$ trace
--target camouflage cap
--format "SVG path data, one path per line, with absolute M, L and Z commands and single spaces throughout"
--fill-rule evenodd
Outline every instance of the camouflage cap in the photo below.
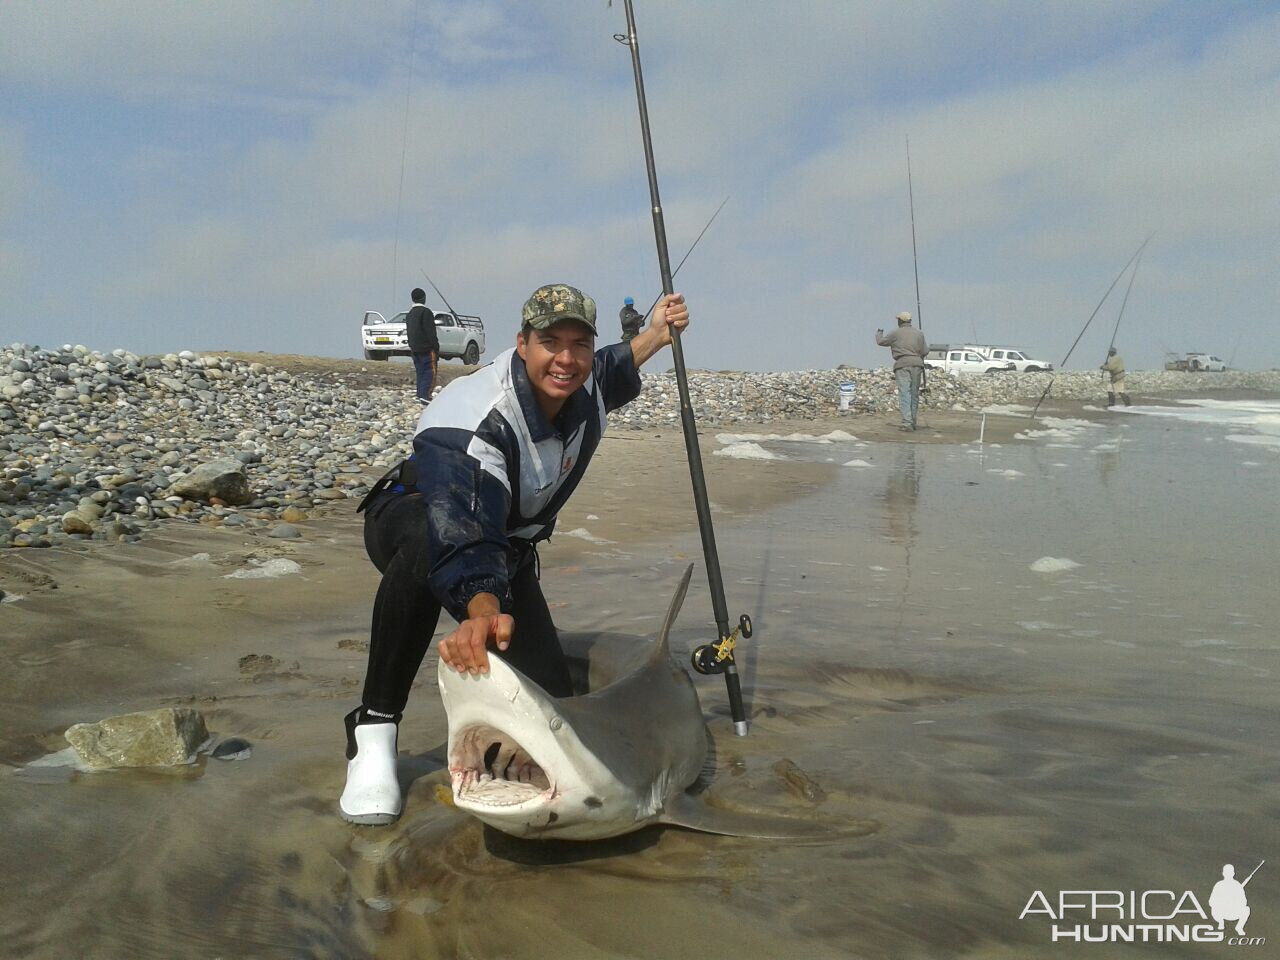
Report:
M 596 323 L 597 310 L 595 301 L 577 288 L 566 284 L 547 284 L 534 291 L 522 308 L 522 324 L 538 329 L 545 329 L 562 320 L 569 319 L 577 320 L 589 327 L 593 335 L 597 334 Z

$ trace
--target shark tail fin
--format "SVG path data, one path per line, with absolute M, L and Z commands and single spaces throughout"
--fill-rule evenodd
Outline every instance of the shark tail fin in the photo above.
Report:
M 695 564 L 689 563 L 673 596 L 659 634 L 656 648 L 664 654 L 668 652 L 668 640 L 671 629 L 680 611 L 688 589 Z

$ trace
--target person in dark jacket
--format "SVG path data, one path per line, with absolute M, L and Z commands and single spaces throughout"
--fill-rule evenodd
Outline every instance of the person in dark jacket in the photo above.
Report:
M 416 287 L 411 293 L 412 306 L 407 315 L 407 338 L 416 374 L 416 398 L 422 404 L 427 404 L 431 398 L 432 387 L 435 382 L 438 362 L 439 344 L 433 313 L 425 305 L 425 290 Z
M 398 725 L 442 608 L 460 624 L 437 645 L 441 661 L 460 671 L 487 673 L 490 648 L 555 697 L 572 694 L 565 658 L 538 579 L 536 544 L 552 535 L 557 515 L 582 478 L 607 424 L 608 414 L 634 399 L 641 390 L 639 367 L 672 340 L 672 329 L 684 330 L 689 313 L 679 293 L 662 298 L 647 328 L 629 341 L 595 349 L 597 304 L 574 286 L 555 284 L 538 288 L 524 305 L 516 346 L 470 376 L 453 381 L 419 417 L 410 458 L 377 483 L 363 504 L 366 549 L 383 576 L 374 603 L 368 664 L 361 705 L 346 716 L 348 773 L 338 808 L 343 819 L 362 824 L 388 824 L 400 815 L 402 803 L 395 765 Z
M 634 299 L 628 296 L 624 300 L 624 306 L 620 311 L 619 316 L 622 332 L 622 341 L 627 342 L 634 338 L 639 332 L 643 324 L 644 317 L 634 306 Z

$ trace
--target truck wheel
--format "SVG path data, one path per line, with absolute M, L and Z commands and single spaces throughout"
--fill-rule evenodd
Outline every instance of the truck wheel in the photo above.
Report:
M 471 341 L 466 347 L 462 358 L 464 363 L 468 365 L 474 365 L 478 364 L 480 353 L 477 342 Z
M 1025 372 L 1041 372 L 1042 368 L 1038 366 L 1030 365 L 1025 368 Z

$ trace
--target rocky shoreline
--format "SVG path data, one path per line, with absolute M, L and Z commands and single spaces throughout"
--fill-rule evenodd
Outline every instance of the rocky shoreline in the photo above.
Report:
M 55 349 L 15 344 L 0 352 L 0 547 L 47 547 L 85 541 L 136 541 L 157 523 L 180 521 L 232 527 L 285 539 L 298 536 L 297 523 L 339 501 L 364 495 L 380 473 L 409 452 L 409 438 L 420 409 L 411 399 L 411 372 L 405 367 L 403 388 L 387 386 L 389 367 L 377 363 L 376 375 L 362 377 L 363 364 L 335 360 L 327 373 L 323 358 L 308 358 L 307 373 L 291 373 L 270 363 L 190 352 L 143 357 L 119 348 L 106 353 L 69 345 Z M 778 373 L 690 372 L 690 393 L 700 426 L 837 417 L 840 384 L 854 385 L 850 417 L 896 409 L 896 391 L 890 370 L 840 369 Z M 975 410 L 1039 397 L 1052 378 L 1052 396 L 1059 399 L 1098 399 L 1104 391 L 1098 372 L 931 377 L 925 407 Z M 1146 396 L 1194 391 L 1249 390 L 1280 392 L 1280 371 L 1201 374 L 1135 371 L 1129 374 L 1130 394 Z M 678 423 L 678 393 L 674 374 L 645 374 L 643 395 L 612 417 L 615 428 L 638 430 Z

